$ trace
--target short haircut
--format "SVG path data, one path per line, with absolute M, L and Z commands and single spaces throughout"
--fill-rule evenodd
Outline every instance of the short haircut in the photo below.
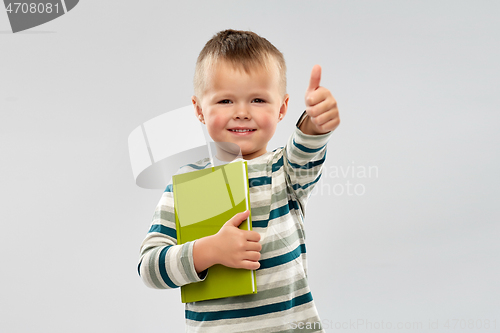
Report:
M 267 70 L 268 72 L 273 71 L 277 72 L 278 76 L 279 91 L 282 98 L 286 93 L 286 66 L 283 54 L 273 45 L 266 39 L 251 31 L 247 31 L 228 29 L 217 33 L 207 42 L 198 57 L 195 70 L 194 81 L 194 92 L 197 97 L 201 98 L 207 82 L 207 73 L 211 72 L 221 60 L 226 61 L 234 66 L 234 68 L 243 68 L 248 75 L 251 70 L 259 67 Z

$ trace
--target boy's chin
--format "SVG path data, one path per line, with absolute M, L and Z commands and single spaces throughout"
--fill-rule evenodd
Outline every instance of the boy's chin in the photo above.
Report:
M 229 142 L 215 142 L 218 147 L 219 148 L 228 153 L 236 155 L 241 154 L 241 150 L 239 146 L 235 143 Z

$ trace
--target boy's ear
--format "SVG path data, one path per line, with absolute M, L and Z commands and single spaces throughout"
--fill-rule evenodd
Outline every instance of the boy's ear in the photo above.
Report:
M 279 119 L 282 120 L 285 116 L 287 112 L 288 108 L 289 96 L 289 94 L 285 94 L 282 104 L 280 108 L 279 115 Z
M 203 115 L 201 105 L 197 97 L 193 95 L 191 99 L 192 103 L 194 107 L 195 115 L 200 121 L 200 122 L 204 123 Z

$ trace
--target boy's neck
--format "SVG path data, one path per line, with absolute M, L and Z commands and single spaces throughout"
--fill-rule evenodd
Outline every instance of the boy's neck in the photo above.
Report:
M 233 143 L 225 142 L 217 142 L 215 143 L 216 151 L 215 158 L 222 162 L 226 162 L 228 163 L 233 161 L 237 159 L 243 159 L 239 146 Z

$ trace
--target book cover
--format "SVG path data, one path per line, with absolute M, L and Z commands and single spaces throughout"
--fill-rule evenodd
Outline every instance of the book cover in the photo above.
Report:
M 247 161 L 238 161 L 223 165 L 173 176 L 173 184 L 174 204 L 177 234 L 177 243 L 181 244 L 210 235 L 216 234 L 224 224 L 236 214 L 250 209 L 250 202 Z M 214 265 L 208 269 L 207 277 L 204 281 L 189 284 L 181 287 L 181 298 L 183 303 L 250 294 L 257 292 L 255 271 L 244 269 L 237 269 L 219 265 Z M 251 230 L 251 211 L 249 217 L 240 224 L 239 229 Z

